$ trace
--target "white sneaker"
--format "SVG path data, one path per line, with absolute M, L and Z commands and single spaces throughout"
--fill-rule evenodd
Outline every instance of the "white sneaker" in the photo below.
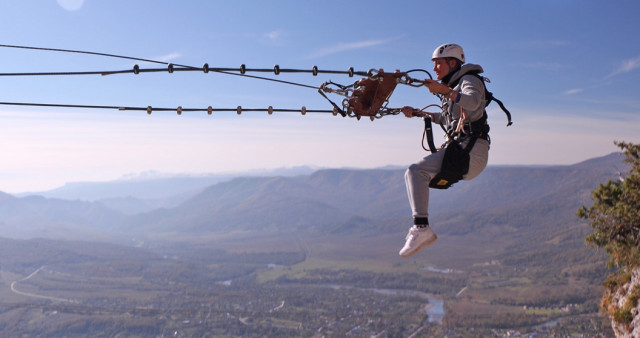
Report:
M 419 251 L 434 243 L 438 238 L 429 226 L 423 228 L 419 228 L 415 225 L 410 228 L 409 232 L 406 237 L 406 242 L 403 248 L 400 250 L 399 255 L 403 257 L 409 257 L 415 254 Z

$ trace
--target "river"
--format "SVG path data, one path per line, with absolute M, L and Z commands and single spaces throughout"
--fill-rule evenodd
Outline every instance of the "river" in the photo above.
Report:
M 435 322 L 440 325 L 445 315 L 444 304 L 444 300 L 433 295 L 424 292 L 412 290 L 382 289 L 374 288 L 363 288 L 347 286 L 333 285 L 327 285 L 334 289 L 355 289 L 363 291 L 368 291 L 390 295 L 398 295 L 415 296 L 423 298 L 427 300 L 427 304 L 425 305 L 425 309 L 429 322 Z M 317 286 L 323 286 L 322 284 Z

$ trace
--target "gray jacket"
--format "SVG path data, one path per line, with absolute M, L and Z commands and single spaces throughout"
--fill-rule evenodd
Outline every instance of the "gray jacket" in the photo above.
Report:
M 482 66 L 473 64 L 464 64 L 450 79 L 448 85 L 450 85 L 460 79 L 460 80 L 453 90 L 459 92 L 460 96 L 458 102 L 454 102 L 446 98 L 442 99 L 443 112 L 439 114 L 434 114 L 433 119 L 434 123 L 443 124 L 446 128 L 456 129 L 461 115 L 461 110 L 464 110 L 466 118 L 463 122 L 465 124 L 476 121 L 482 118 L 485 110 L 485 89 L 483 81 L 474 75 L 466 74 L 471 71 L 476 71 L 483 72 Z

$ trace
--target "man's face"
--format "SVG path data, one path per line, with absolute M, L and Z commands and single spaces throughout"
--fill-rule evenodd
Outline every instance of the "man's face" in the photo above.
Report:
M 440 80 L 449 74 L 451 68 L 446 58 L 435 58 L 437 59 L 433 59 L 434 66 L 433 70 L 436 74 L 436 79 Z

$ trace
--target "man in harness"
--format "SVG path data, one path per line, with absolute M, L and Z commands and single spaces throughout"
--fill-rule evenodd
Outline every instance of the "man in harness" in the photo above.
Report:
M 406 117 L 426 115 L 446 129 L 447 141 L 442 149 L 433 153 L 413 164 L 406 170 L 405 177 L 406 185 L 414 222 L 407 235 L 404 247 L 400 250 L 399 255 L 403 257 L 411 256 L 435 242 L 437 237 L 429 225 L 428 217 L 429 187 L 445 189 L 461 179 L 468 180 L 476 178 L 487 166 L 490 141 L 488 134 L 489 129 L 485 109 L 488 97 L 483 79 L 478 74 L 484 71 L 480 65 L 465 64 L 465 57 L 462 47 L 456 44 L 444 44 L 435 49 L 432 56 L 434 71 L 439 82 L 434 80 L 425 80 L 425 85 L 431 93 L 441 95 L 442 113 L 423 113 L 411 107 L 403 107 L 402 111 Z

